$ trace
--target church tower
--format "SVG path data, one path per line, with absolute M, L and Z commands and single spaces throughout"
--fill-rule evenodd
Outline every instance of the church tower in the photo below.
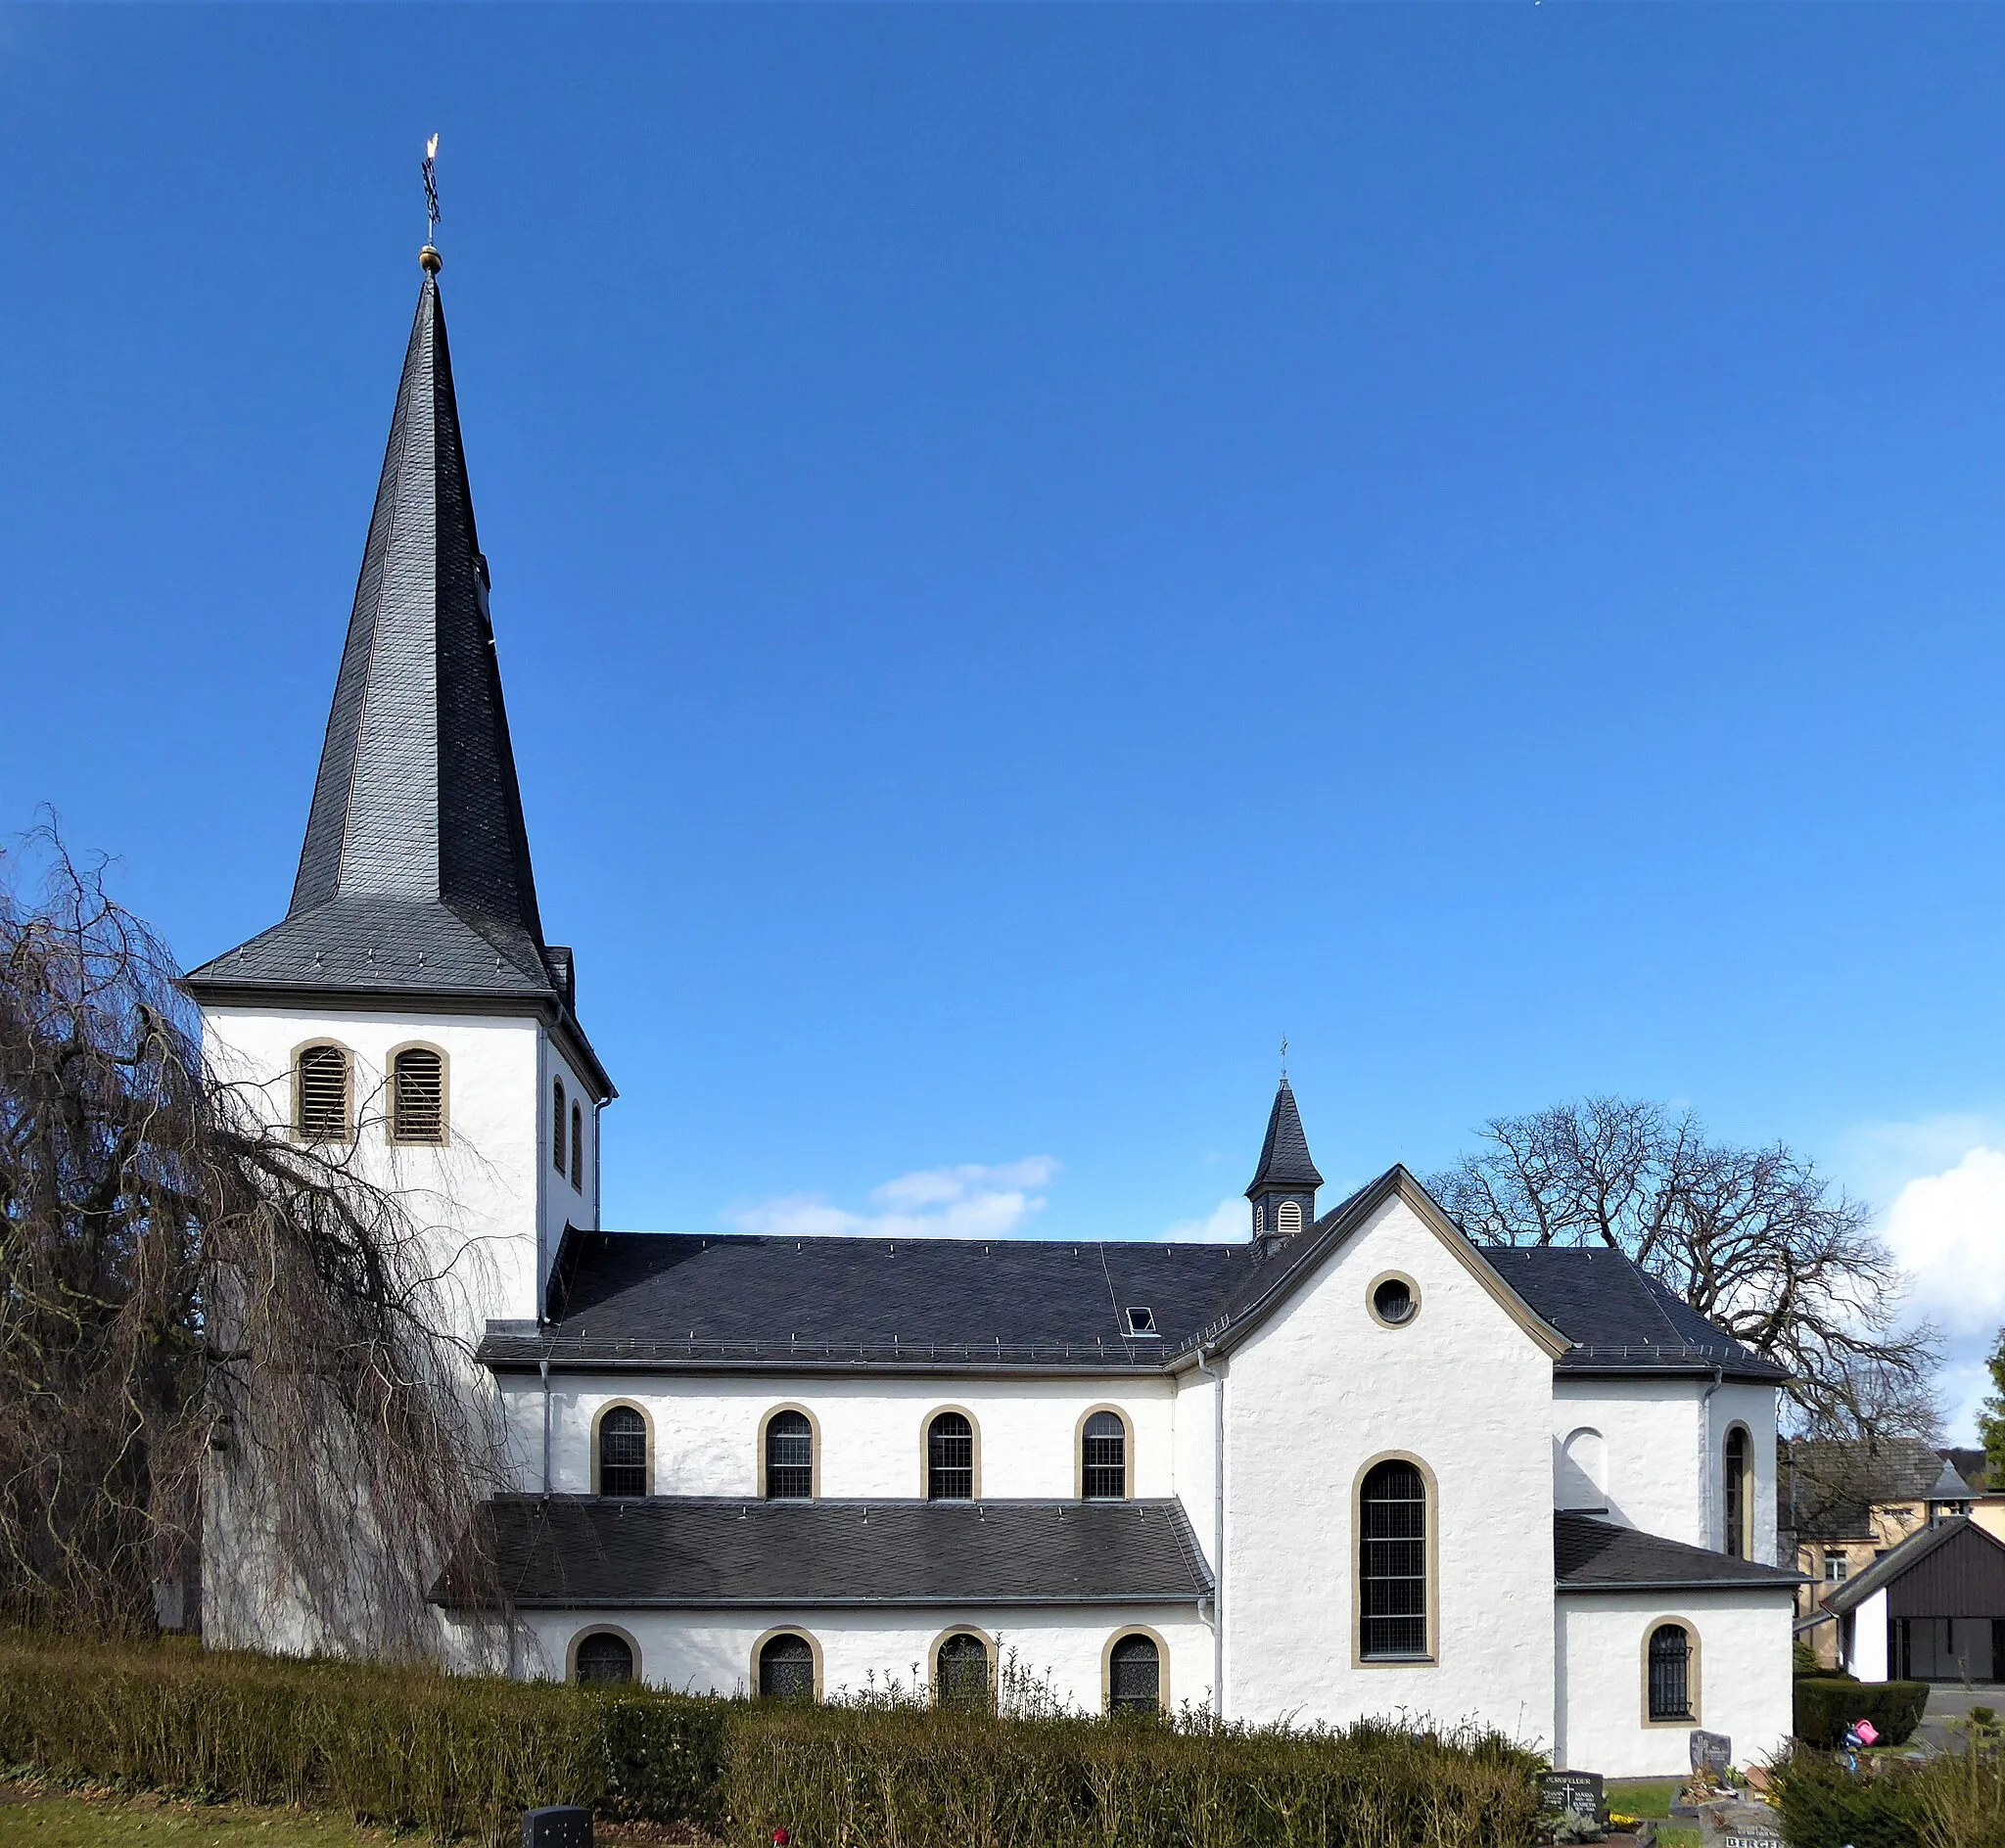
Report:
M 1290 1237 L 1314 1224 L 1316 1192 L 1324 1180 L 1312 1160 L 1289 1081 L 1283 1072 L 1275 1097 L 1255 1176 L 1245 1191 L 1251 1207 L 1253 1236 L 1256 1240 Z
M 488 563 L 478 543 L 434 251 L 429 247 L 290 905 L 283 920 L 189 976 L 216 1065 L 268 1099 L 272 1115 L 303 1139 L 350 1142 L 370 1174 L 449 1203 L 472 1338 L 486 1318 L 539 1320 L 547 1275 L 566 1225 L 597 1226 L 600 1108 L 617 1094 L 579 1023 L 572 952 L 543 939 L 490 614 Z

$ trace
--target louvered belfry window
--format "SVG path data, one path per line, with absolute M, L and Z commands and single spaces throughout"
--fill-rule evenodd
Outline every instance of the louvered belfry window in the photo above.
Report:
M 443 1055 L 430 1047 L 413 1047 L 400 1050 L 394 1059 L 392 1094 L 392 1134 L 398 1143 L 438 1144 L 443 1142 L 445 1122 L 444 1068 Z
M 1673 1624 L 1658 1625 L 1650 1638 L 1648 1659 L 1650 1720 L 1655 1721 L 1690 1720 L 1690 1640 L 1683 1626 Z
M 571 1112 L 570 1182 L 574 1190 L 582 1191 L 583 1179 L 583 1123 L 582 1106 L 574 1101 Z
M 599 1494 L 609 1497 L 642 1497 L 648 1493 L 646 1423 L 641 1412 L 630 1407 L 617 1407 L 605 1412 L 599 1427 Z
M 1360 1540 L 1361 1653 L 1365 1659 L 1422 1659 L 1427 1652 L 1426 1489 L 1421 1471 L 1410 1461 L 1388 1460 L 1374 1467 L 1365 1478 L 1360 1495 Z
M 1147 1636 L 1133 1635 L 1119 1639 L 1110 1649 L 1108 1671 L 1108 1704 L 1110 1712 L 1157 1712 L 1160 1708 L 1160 1658 L 1156 1643 Z
M 800 1411 L 785 1410 L 774 1413 L 768 1423 L 766 1433 L 766 1498 L 777 1500 L 812 1499 L 814 1493 L 813 1470 L 813 1431 L 809 1418 Z
M 1082 1432 L 1082 1496 L 1088 1500 L 1124 1500 L 1127 1494 L 1126 1428 L 1118 1414 L 1099 1410 L 1087 1419 Z
M 337 1046 L 323 1044 L 303 1048 L 299 1055 L 296 1078 L 297 1131 L 307 1141 L 345 1140 L 349 1133 L 349 1064 L 346 1052 Z
M 566 1171 L 566 1101 L 564 1086 L 561 1081 L 553 1081 L 552 1119 L 553 1148 L 553 1166 L 561 1177 Z
M 1302 1224 L 1302 1209 L 1299 1201 L 1283 1201 L 1278 1209 L 1277 1231 L 1283 1235 L 1291 1235 L 1299 1232 Z
M 972 1424 L 965 1415 L 956 1412 L 943 1412 L 934 1417 L 928 1426 L 927 1492 L 929 1500 L 971 1500 L 974 1493 L 974 1437 Z

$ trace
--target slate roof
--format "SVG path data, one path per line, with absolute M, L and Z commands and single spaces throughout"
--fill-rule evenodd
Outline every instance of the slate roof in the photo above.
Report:
M 1555 1515 L 1555 1582 L 1562 1592 L 1730 1589 L 1751 1588 L 1787 1590 L 1805 1582 L 1802 1574 L 1731 1556 L 1576 1513 L 1562 1512 Z
M 544 944 L 489 609 L 489 572 L 474 521 L 443 313 L 436 277 L 426 273 L 412 325 L 291 902 L 284 920 L 191 973 L 189 989 L 205 1001 L 302 990 L 328 996 L 413 995 L 536 1002 L 564 1019 L 597 1077 L 603 1078 L 575 1025 L 569 952 Z
M 1270 1189 L 1318 1189 L 1324 1181 L 1310 1155 L 1306 1136 L 1288 1080 L 1282 1076 L 1274 1101 L 1255 1176 L 1244 1192 L 1248 1200 Z
M 1397 1168 L 1355 1192 L 1305 1234 L 1264 1258 L 1254 1243 L 1201 1244 L 1109 1241 L 807 1238 L 566 1231 L 553 1275 L 546 1325 L 490 1323 L 479 1357 L 502 1369 L 549 1361 L 572 1365 L 931 1368 L 1128 1372 L 1183 1364 L 1196 1344 L 1229 1343 L 1318 1262 L 1319 1253 L 1409 1178 Z M 1467 1248 L 1505 1278 L 1500 1294 L 1589 1353 L 1588 1370 L 1712 1372 L 1771 1382 L 1781 1372 L 1703 1320 L 1615 1254 Z M 1149 1309 L 1156 1337 L 1131 1335 L 1126 1310 Z M 1570 1370 L 1577 1347 L 1557 1363 Z
M 1542 1317 L 1565 1333 L 1575 1344 L 1558 1364 L 1563 1372 L 1601 1374 L 1683 1372 L 1710 1374 L 1717 1366 L 1730 1378 L 1780 1383 L 1787 1378 L 1786 1370 L 1765 1360 L 1714 1324 L 1619 1252 L 1598 1247 L 1487 1247 L 1481 1249 L 1493 1267 Z
M 654 1498 L 626 1502 L 581 1497 L 498 1497 L 481 1508 L 480 1533 L 501 1591 L 517 1607 L 633 1606 L 681 1607 L 1155 1603 L 1190 1601 L 1209 1594 L 1212 1582 L 1181 1504 L 1172 1500 L 1114 1502 L 793 1502 L 699 1498 Z M 466 1601 L 468 1581 L 457 1563 L 433 1588 L 435 1601 Z
M 1879 1538 L 1870 1516 L 1873 1506 L 1974 1499 L 1975 1492 L 1944 1456 L 1921 1438 L 1889 1437 L 1869 1441 L 1795 1440 L 1787 1448 L 1781 1483 L 1782 1524 L 1800 1541 L 1869 1541 Z

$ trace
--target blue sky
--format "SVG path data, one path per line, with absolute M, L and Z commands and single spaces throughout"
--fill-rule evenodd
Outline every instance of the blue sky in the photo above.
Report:
M 1553 1 L 1465 9 L 33 9 L 0 12 L 1 618 L 12 697 L 0 742 L 0 826 L 49 802 L 192 963 L 276 919 L 287 896 L 417 277 L 419 143 L 438 129 L 454 360 L 546 924 L 579 951 L 583 1015 L 625 1094 L 609 1121 L 608 1215 L 637 1227 L 865 1222 L 882 1213 L 1077 1235 L 1149 1236 L 1209 1222 L 1251 1171 L 1283 1031 L 1315 1153 L 1332 1183 L 1448 1161 L 1482 1118 L 1599 1088 L 1693 1102 L 1723 1135 L 1793 1139 L 1872 1196 L 1971 1346 L 2005 1315 L 2000 661 L 2005 492 L 2005 14 L 1995 9 L 1584 8 Z

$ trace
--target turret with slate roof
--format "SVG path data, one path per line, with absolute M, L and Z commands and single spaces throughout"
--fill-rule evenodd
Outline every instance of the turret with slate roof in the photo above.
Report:
M 205 1004 L 320 1000 L 347 1008 L 371 999 L 406 1007 L 418 996 L 463 1011 L 534 1011 L 560 1033 L 607 1098 L 613 1089 L 577 1022 L 571 950 L 544 941 L 489 610 L 489 564 L 478 543 L 435 253 L 429 247 L 290 907 L 283 921 L 192 972 L 188 986 Z
M 1245 1192 L 1251 1206 L 1253 1234 L 1256 1238 L 1288 1237 L 1314 1224 L 1316 1191 L 1324 1181 L 1312 1159 L 1289 1081 L 1283 1069 L 1272 1109 L 1256 1172 Z

